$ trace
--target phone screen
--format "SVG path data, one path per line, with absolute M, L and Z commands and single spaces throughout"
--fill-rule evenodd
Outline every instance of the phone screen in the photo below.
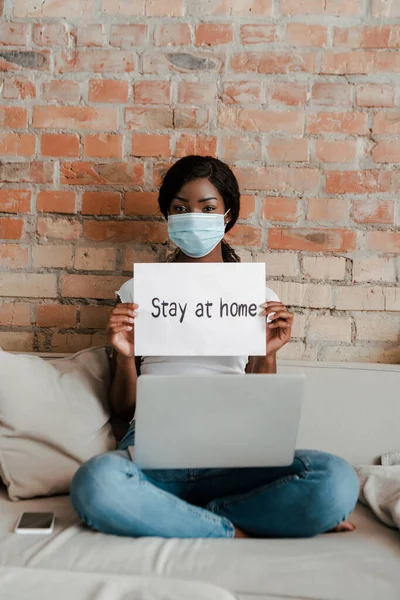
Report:
M 18 524 L 18 529 L 50 529 L 52 525 L 54 514 L 52 513 L 46 513 L 24 512 Z

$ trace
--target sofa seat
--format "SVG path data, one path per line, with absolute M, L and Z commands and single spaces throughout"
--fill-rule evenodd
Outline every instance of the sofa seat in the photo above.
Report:
M 398 531 L 387 528 L 379 522 L 368 508 L 358 504 L 351 518 L 357 525 L 356 532 L 322 535 L 308 539 L 252 540 L 164 540 L 160 538 L 129 539 L 91 532 L 77 521 L 67 496 L 37 499 L 13 503 L 8 500 L 5 489 L 0 488 L 0 564 L 16 578 L 21 573 L 40 570 L 43 578 L 28 574 L 45 586 L 49 580 L 45 573 L 68 572 L 73 580 L 78 578 L 73 576 L 89 572 L 93 577 L 81 580 L 87 585 L 92 582 L 99 594 L 91 592 L 87 597 L 93 599 L 102 598 L 100 582 L 116 582 L 119 575 L 124 590 L 129 580 L 131 586 L 137 585 L 138 578 L 160 577 L 160 590 L 164 589 L 164 594 L 144 595 L 143 598 L 171 598 L 167 593 L 174 581 L 201 582 L 210 586 L 194 593 L 194 588 L 175 589 L 175 599 L 209 598 L 213 600 L 227 600 L 236 596 L 242 600 L 267 600 L 288 599 L 303 600 L 398 600 L 400 587 L 400 535 Z M 56 512 L 56 526 L 52 536 L 30 536 L 13 534 L 13 528 L 22 511 L 52 511 Z M 77 593 L 75 600 L 86 599 Z M 41 600 L 48 600 L 42 593 Z M 108 598 L 120 598 L 111 594 Z

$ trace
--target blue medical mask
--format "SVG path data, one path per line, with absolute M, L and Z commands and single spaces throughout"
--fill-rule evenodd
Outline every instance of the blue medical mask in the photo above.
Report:
M 179 247 L 187 256 L 194 258 L 200 258 L 209 254 L 218 244 L 224 236 L 225 232 L 225 215 L 219 214 L 192 213 L 188 213 L 173 215 L 168 217 L 168 229 L 169 237 L 173 243 Z

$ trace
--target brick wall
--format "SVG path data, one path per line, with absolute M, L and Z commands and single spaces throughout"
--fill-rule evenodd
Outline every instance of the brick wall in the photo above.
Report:
M 230 239 L 246 261 L 266 261 L 270 285 L 297 314 L 293 340 L 281 356 L 297 358 L 399 362 L 400 292 L 400 0 L 73 0 L 0 0 L 0 179 L 0 264 L 0 345 L 7 349 L 72 351 L 105 341 L 104 329 L 117 287 L 131 275 L 132 262 L 162 260 L 166 254 L 166 226 L 157 214 L 156 189 L 169 163 L 189 153 L 214 154 L 234 166 L 244 194 L 241 220 Z

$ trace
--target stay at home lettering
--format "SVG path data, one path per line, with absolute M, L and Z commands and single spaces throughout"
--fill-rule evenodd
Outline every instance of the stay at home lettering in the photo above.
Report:
M 257 305 L 254 303 L 250 304 L 233 302 L 228 303 L 223 301 L 220 297 L 218 313 L 214 313 L 214 302 L 198 302 L 194 308 L 194 313 L 197 318 L 211 318 L 215 317 L 220 318 L 233 317 L 244 318 L 257 316 Z M 164 301 L 157 297 L 152 299 L 152 310 L 151 315 L 155 318 L 177 318 L 180 324 L 183 322 L 187 313 L 188 303 L 170 302 Z

